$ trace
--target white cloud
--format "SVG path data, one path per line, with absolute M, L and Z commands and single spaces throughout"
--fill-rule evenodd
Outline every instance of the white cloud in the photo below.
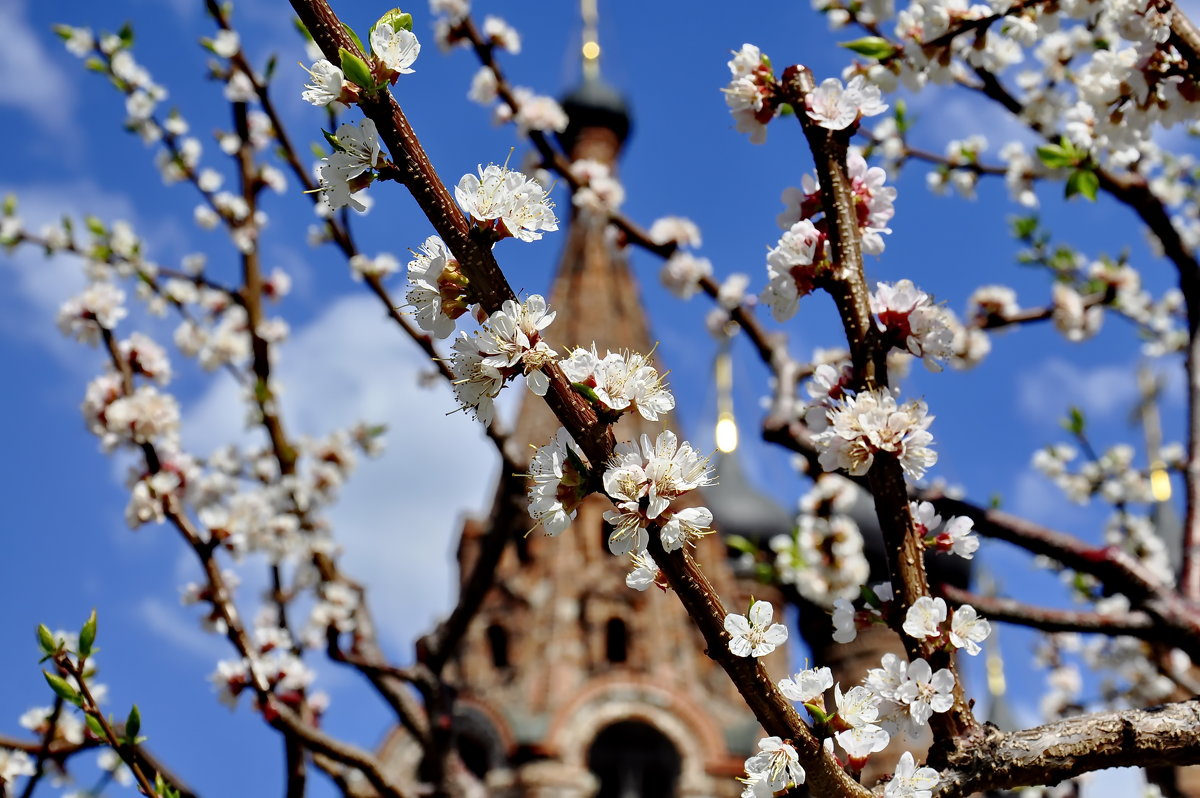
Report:
M 0 106 L 10 106 L 22 112 L 36 109 L 36 113 L 26 113 L 25 118 L 33 120 L 47 131 L 61 135 L 70 133 L 76 98 L 74 86 L 67 80 L 63 71 L 43 46 L 43 37 L 30 25 L 24 0 L 11 0 L 0 5 L 0 27 L 5 33 L 5 46 L 0 48 L 0 73 L 8 78 L 0 82 Z
M 341 561 L 348 574 L 368 586 L 377 624 L 386 641 L 408 654 L 410 642 L 450 608 L 457 578 L 453 556 L 464 513 L 486 511 L 497 474 L 497 459 L 479 426 L 462 414 L 445 415 L 456 406 L 447 386 L 419 387 L 417 374 L 432 368 L 417 349 L 388 322 L 374 297 L 358 295 L 335 300 L 318 319 L 296 332 L 283 351 L 277 370 L 282 383 L 284 415 L 290 434 L 321 435 L 359 421 L 388 424 L 388 449 L 381 459 L 361 462 L 330 515 L 336 538 L 346 551 Z M 186 411 L 184 441 L 190 450 L 203 454 L 231 440 L 245 439 L 243 406 L 233 381 L 219 376 L 215 385 Z
M 177 605 L 157 597 L 146 597 L 136 607 L 137 620 L 150 631 L 154 639 L 167 641 L 183 653 L 205 662 L 231 656 L 227 641 L 222 637 L 207 632 L 199 626 L 199 612 L 186 612 Z
M 1018 403 L 1026 417 L 1046 425 L 1057 425 L 1071 405 L 1080 407 L 1089 418 L 1104 419 L 1128 413 L 1138 399 L 1136 368 L 1126 363 L 1094 367 L 1083 367 L 1054 356 L 1020 375 L 1018 386 Z
M 54 326 L 59 305 L 83 289 L 85 281 L 79 258 L 67 254 L 47 258 L 41 250 L 28 246 L 23 247 L 0 257 L 0 334 L 35 342 L 48 348 L 61 363 L 74 364 L 90 361 L 86 349 L 60 335 Z M 77 237 L 83 239 L 82 220 L 84 214 L 102 212 L 102 218 L 108 221 L 123 218 L 131 221 L 136 219 L 127 197 L 106 191 L 88 180 L 64 183 L 17 186 L 0 186 L 0 195 L 14 194 L 18 200 L 18 214 L 27 230 L 37 233 L 45 224 L 58 224 L 66 214 L 76 223 Z
M 934 136 L 933 143 L 920 142 L 939 153 L 949 141 L 980 134 L 987 138 L 989 152 L 994 154 L 1007 143 L 1014 140 L 1028 143 L 1041 140 L 1009 112 L 994 102 L 956 87 L 930 86 L 918 92 L 903 92 L 911 115 L 937 124 L 917 125 L 914 130 L 923 131 L 926 137 Z
M 1079 507 L 1067 499 L 1064 493 L 1047 477 L 1031 467 L 1027 467 L 1017 475 L 1012 490 L 1011 508 L 1005 508 L 1020 517 L 1028 518 L 1053 527 L 1066 526 L 1077 520 L 1080 512 Z

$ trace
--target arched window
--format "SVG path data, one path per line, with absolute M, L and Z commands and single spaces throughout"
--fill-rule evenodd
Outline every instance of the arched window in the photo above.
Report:
M 625 622 L 619 618 L 610 618 L 606 625 L 605 642 L 606 660 L 611 663 L 623 663 L 627 661 L 628 652 L 627 647 L 627 630 Z
M 492 624 L 486 628 L 486 634 L 494 667 L 498 669 L 504 669 L 510 666 L 508 642 L 508 635 L 506 629 L 498 624 Z
M 679 753 L 673 744 L 659 731 L 646 723 L 633 721 L 622 721 L 606 727 L 596 737 L 588 753 L 588 767 L 601 783 L 595 798 L 675 798 L 681 762 Z

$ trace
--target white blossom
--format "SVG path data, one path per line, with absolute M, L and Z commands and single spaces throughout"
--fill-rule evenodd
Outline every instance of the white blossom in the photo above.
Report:
M 892 779 L 886 783 L 884 791 L 885 798 L 932 798 L 932 789 L 937 786 L 939 779 L 937 771 L 928 767 L 917 768 L 913 757 L 910 752 L 905 751 L 898 762 Z
M 980 645 L 989 635 L 991 630 L 989 622 L 985 619 L 979 617 L 977 611 L 970 605 L 964 604 L 956 609 L 953 614 L 949 636 L 951 643 L 957 648 L 964 649 L 969 655 L 977 655 L 981 649 Z
M 819 460 L 824 470 L 846 469 L 852 476 L 866 475 L 878 453 L 887 453 L 897 458 L 905 473 L 913 479 L 921 479 L 927 468 L 936 463 L 937 454 L 927 446 L 933 439 L 927 428 L 932 421 L 924 402 L 914 400 L 901 405 L 886 391 L 876 390 L 841 399 L 826 412 L 829 427 L 812 438 L 820 451 Z
M 752 784 L 756 782 L 764 784 L 769 794 L 790 788 L 804 783 L 806 774 L 799 762 L 799 755 L 793 747 L 778 737 L 768 737 L 758 741 L 759 753 L 746 760 L 745 764 L 746 776 L 745 782 Z
M 100 340 L 102 330 L 112 330 L 120 320 L 128 314 L 124 306 L 125 294 L 121 289 L 108 282 L 98 282 L 91 285 L 79 296 L 64 303 L 59 309 L 57 322 L 60 330 L 82 342 L 93 344 Z
M 844 88 L 841 81 L 836 78 L 828 78 L 806 97 L 806 111 L 809 117 L 820 126 L 833 130 L 844 130 L 862 117 L 879 115 L 889 107 L 882 102 L 880 90 L 877 86 L 867 83 L 862 75 L 856 75 Z
M 957 324 L 946 309 L 934 304 L 930 296 L 917 288 L 910 280 L 904 279 L 894 284 L 879 282 L 870 299 L 872 312 L 877 316 L 879 328 L 890 344 L 923 359 L 927 367 L 933 371 L 940 371 L 941 363 L 953 355 L 954 330 Z
M 772 653 L 776 647 L 785 643 L 788 637 L 788 628 L 782 624 L 772 623 L 773 609 L 769 602 L 759 600 L 754 602 L 750 608 L 748 616 L 730 613 L 724 619 L 724 628 L 731 638 L 728 643 L 729 649 L 736 657 L 760 657 Z
M 792 677 L 781 680 L 778 684 L 781 693 L 789 700 L 802 703 L 810 702 L 819 697 L 834 684 L 834 680 L 831 669 L 827 667 L 808 669 L 795 673 Z
M 468 305 L 465 295 L 466 280 L 458 269 L 458 264 L 440 237 L 435 235 L 429 237 L 414 254 L 414 259 L 408 263 L 409 290 L 406 295 L 407 302 L 415 308 L 415 316 L 418 326 L 438 338 L 446 338 L 454 332 L 456 319 L 465 313 Z
M 802 219 L 793 224 L 767 256 L 768 285 L 762 295 L 762 301 L 771 307 L 774 318 L 778 321 L 785 321 L 794 315 L 798 307 L 799 299 L 812 292 L 815 284 L 816 270 L 811 267 L 825 257 L 822 253 L 824 236 L 808 219 Z
M 570 381 L 590 388 L 603 409 L 617 414 L 635 410 L 645 419 L 656 422 L 660 415 L 675 408 L 675 398 L 664 384 L 662 378 L 647 357 L 635 352 L 615 353 L 610 351 L 601 359 L 593 344 L 592 350 L 577 348 L 560 365 Z
M 342 93 L 344 76 L 340 68 L 325 59 L 319 59 L 307 70 L 311 80 L 305 84 L 305 90 L 302 94 L 302 99 L 315 106 L 323 107 L 339 99 Z
M 555 231 L 558 227 L 558 221 L 553 212 L 553 204 L 540 184 L 522 174 L 490 163 L 486 168 L 480 165 L 477 176 L 468 172 L 455 187 L 455 196 L 461 208 L 476 221 L 486 223 L 502 237 L 510 235 L 527 242 L 540 239 L 543 231 Z
M 910 636 L 917 639 L 936 637 L 941 636 L 941 625 L 947 619 L 947 607 L 944 599 L 921 596 L 908 609 L 903 626 L 904 632 Z
M 566 529 L 577 514 L 577 507 L 584 497 L 588 473 L 586 469 L 586 459 L 566 429 L 560 427 L 553 440 L 535 451 L 530 464 L 529 513 L 542 527 L 547 535 L 556 535 Z
M 677 251 L 666 260 L 660 273 L 661 282 L 673 294 L 683 300 L 689 299 L 699 290 L 701 278 L 712 276 L 713 267 L 710 259 L 697 257 L 689 252 Z
M 911 722 L 917 726 L 924 726 L 932 714 L 948 711 L 953 704 L 953 691 L 955 684 L 953 673 L 948 669 L 944 668 L 934 673 L 926 660 L 917 659 L 909 663 L 907 671 L 907 679 L 894 691 L 898 702 L 907 705 Z
M 688 218 L 676 216 L 665 216 L 655 220 L 648 232 L 649 238 L 656 243 L 662 245 L 673 243 L 679 247 L 699 247 L 702 243 L 701 232 L 695 223 Z
M 416 35 L 402 27 L 395 27 L 388 22 L 376 25 L 371 33 L 370 42 L 372 52 L 387 71 L 396 74 L 410 74 L 414 71 L 411 67 L 419 54 L 421 47 Z
M 651 584 L 660 584 L 660 569 L 647 551 L 633 552 L 631 557 L 634 567 L 626 578 L 626 584 L 629 588 L 640 591 L 645 591 Z

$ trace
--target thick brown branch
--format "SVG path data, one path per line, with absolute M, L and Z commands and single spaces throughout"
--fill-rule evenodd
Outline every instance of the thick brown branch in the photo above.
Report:
M 1053 609 L 1035 606 L 1014 599 L 981 595 L 949 585 L 941 585 L 936 590 L 953 605 L 969 604 L 990 621 L 1000 621 L 1029 627 L 1049 632 L 1069 632 L 1098 633 L 1108 635 L 1125 635 L 1149 641 L 1163 641 L 1172 639 L 1171 631 L 1156 622 L 1146 613 L 1138 611 L 1104 614 L 1093 612 Z
M 705 639 L 707 655 L 725 670 L 767 734 L 791 741 L 809 775 L 807 785 L 813 798 L 840 798 L 854 796 L 864 798 L 870 794 L 846 774 L 802 720 L 792 705 L 779 691 L 757 658 L 735 656 L 728 648 L 728 635 L 722 626 L 727 611 L 716 592 L 685 549 L 667 554 L 662 548 L 657 531 L 651 531 L 649 551 Z
M 1144 767 L 1193 765 L 1200 762 L 1200 699 L 1150 708 L 1098 713 L 1070 718 L 1035 728 L 1007 734 L 991 729 L 983 738 L 953 754 L 935 793 L 935 798 L 957 798 L 984 791 L 1055 783 L 1087 772 L 1108 768 L 1133 766 Z
M 808 68 L 795 66 L 785 70 L 781 87 L 784 100 L 798 110 L 796 115 L 811 149 L 821 191 L 825 230 L 832 274 L 823 284 L 835 300 L 843 325 L 859 390 L 887 389 L 886 346 L 882 343 L 871 310 L 863 267 L 859 227 L 854 196 L 847 176 L 846 154 L 849 134 L 845 131 L 832 131 L 816 124 L 803 112 L 808 94 L 816 88 L 813 77 Z M 907 485 L 898 459 L 880 454 L 865 476 L 875 499 L 875 507 L 887 553 L 888 567 L 897 602 L 896 623 L 901 623 L 908 609 L 919 599 L 929 594 L 922 539 L 909 510 Z M 927 641 L 900 634 L 910 659 L 925 658 L 934 670 L 945 667 L 955 673 L 954 707 L 930 720 L 938 751 L 964 745 L 980 729 L 969 707 L 953 658 Z

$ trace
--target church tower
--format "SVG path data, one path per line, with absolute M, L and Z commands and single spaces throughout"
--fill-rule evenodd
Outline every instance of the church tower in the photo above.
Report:
M 507 525 L 510 542 L 498 566 L 495 581 L 446 672 L 458 689 L 455 720 L 461 758 L 495 796 L 554 798 L 719 798 L 739 795 L 744 759 L 753 752 L 761 730 L 723 670 L 704 654 L 704 642 L 676 597 L 654 588 L 639 593 L 624 584 L 630 563 L 609 553 L 603 512 L 612 506 L 605 496 L 593 495 L 584 501 L 572 526 L 556 537 L 545 537 L 525 511 L 525 480 L 502 477 L 491 516 L 466 522 L 457 555 L 464 579 L 487 532 L 496 524 Z M 649 353 L 655 347 L 634 276 L 602 213 L 574 210 L 548 304 L 559 313 L 546 338 L 561 355 L 578 346 Z M 630 128 L 630 114 L 618 93 L 599 78 L 594 2 L 585 2 L 584 79 L 562 104 L 571 122 L 560 139 L 570 160 L 597 160 L 613 169 Z M 719 533 L 701 539 L 694 554 L 730 608 L 746 608 L 751 592 L 763 598 L 768 590 L 735 576 Z M 527 463 L 533 449 L 550 441 L 560 425 L 540 399 L 523 396 L 510 453 L 516 463 Z M 644 433 L 653 437 L 666 426 L 628 413 L 615 428 L 617 440 L 635 440 Z M 786 675 L 786 655 L 780 650 L 766 664 L 778 678 Z

